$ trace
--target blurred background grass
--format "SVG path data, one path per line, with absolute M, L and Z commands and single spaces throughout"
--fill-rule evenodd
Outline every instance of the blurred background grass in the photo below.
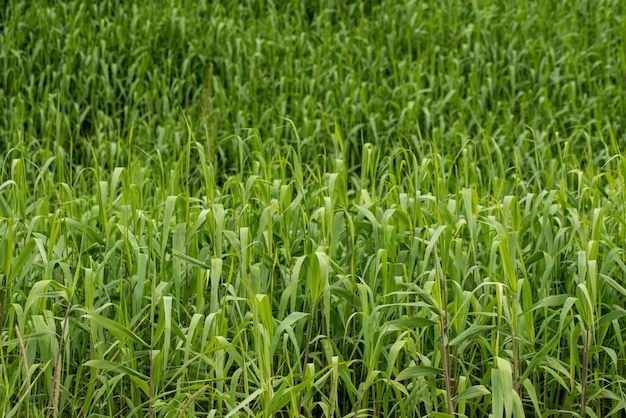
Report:
M 0 143 L 6 151 L 18 146 L 34 160 L 43 161 L 59 147 L 78 166 L 124 166 L 128 161 L 129 143 L 148 152 L 158 149 L 164 161 L 176 160 L 190 129 L 198 141 L 207 144 L 220 177 L 237 170 L 237 142 L 231 135 L 247 138 L 250 129 L 257 129 L 267 149 L 295 143 L 295 135 L 286 118 L 292 121 L 302 142 L 304 163 L 312 162 L 321 153 L 337 154 L 332 137 L 336 123 L 345 135 L 344 155 L 350 167 L 358 166 L 363 143 L 372 143 L 391 150 L 398 145 L 411 148 L 419 157 L 435 150 L 453 160 L 465 141 L 474 144 L 479 167 L 489 168 L 494 157 L 500 158 L 504 170 L 514 166 L 530 176 L 557 155 L 566 140 L 575 152 L 596 159 L 605 155 L 595 137 L 611 144 L 624 142 L 625 35 L 624 6 L 620 1 L 533 2 L 481 1 L 443 1 L 353 2 L 321 0 L 302 2 L 247 1 L 151 2 L 27 2 L 11 1 L 0 13 Z

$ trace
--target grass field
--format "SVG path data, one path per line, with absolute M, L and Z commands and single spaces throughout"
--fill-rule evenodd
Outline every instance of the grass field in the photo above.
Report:
M 2 417 L 584 417 L 620 416 L 626 408 L 626 32 L 625 1 L 384 0 L 92 2 L 9 0 L 0 11 L 0 411 Z

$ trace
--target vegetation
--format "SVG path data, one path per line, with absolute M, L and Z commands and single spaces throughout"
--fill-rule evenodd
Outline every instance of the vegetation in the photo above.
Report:
M 0 12 L 0 415 L 6 417 L 244 417 L 349 417 L 610 416 L 626 410 L 626 157 L 621 153 L 626 143 L 626 2 L 603 0 L 513 2 L 493 0 L 306 1 L 228 1 L 64 2 L 11 0 Z

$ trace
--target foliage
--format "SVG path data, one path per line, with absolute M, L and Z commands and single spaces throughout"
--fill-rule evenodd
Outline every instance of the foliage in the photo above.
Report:
M 0 399 L 1 416 L 321 417 L 609 416 L 625 409 L 626 236 L 624 116 L 626 14 L 622 2 L 581 0 L 576 2 L 436 1 L 248 1 L 88 2 L 11 1 L 0 13 Z

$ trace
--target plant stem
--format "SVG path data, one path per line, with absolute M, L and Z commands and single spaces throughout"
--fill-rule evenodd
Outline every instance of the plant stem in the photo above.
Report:
M 443 350 L 444 373 L 446 390 L 446 394 L 448 414 L 453 414 L 454 410 L 452 399 L 452 392 L 450 372 L 449 344 L 448 333 L 448 320 L 447 299 L 446 278 L 444 274 L 442 279 L 443 283 L 442 289 L 443 295 L 442 317 L 440 322 Z
M 305 353 L 302 368 L 302 382 L 304 382 L 306 373 L 306 366 L 308 362 L 311 335 L 313 319 L 314 314 L 316 305 L 314 302 L 311 309 L 311 314 L 309 318 L 305 350 Z M 302 405 L 303 391 L 300 392 L 298 407 L 298 416 L 302 415 L 301 414 Z
M 582 379 L 581 383 L 582 387 L 581 400 L 581 416 L 586 416 L 587 391 L 588 369 L 589 347 L 589 343 L 590 333 L 588 328 L 585 333 L 585 338 L 583 351 L 582 356 L 583 356 L 582 373 Z

